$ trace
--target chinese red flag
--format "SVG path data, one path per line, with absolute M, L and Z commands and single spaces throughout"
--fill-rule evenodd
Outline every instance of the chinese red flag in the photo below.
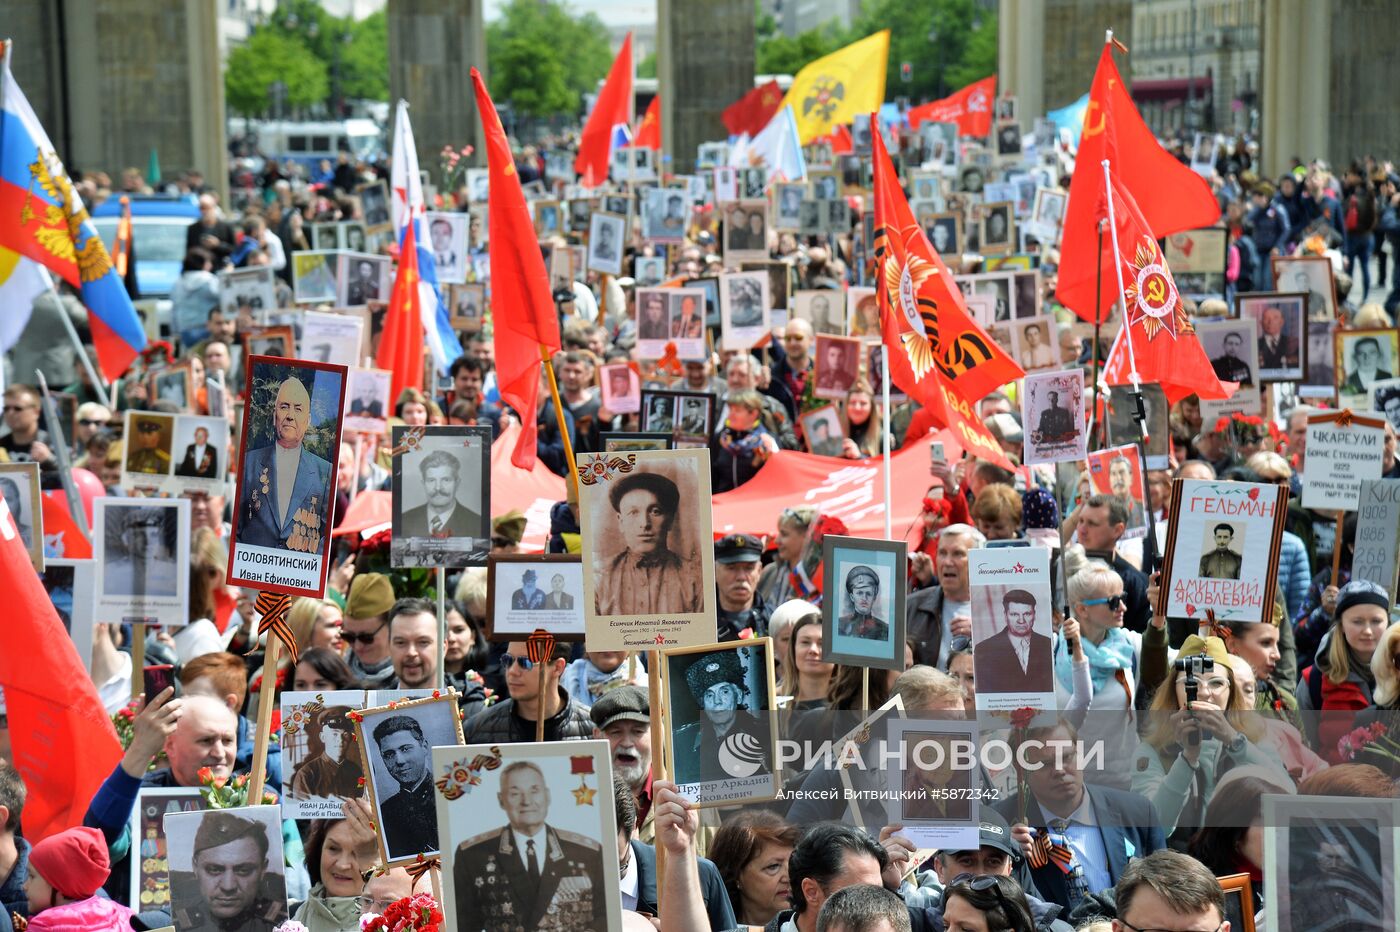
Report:
M 123 755 L 121 746 L 87 670 L 33 567 L 8 507 L 0 499 L 0 590 L 6 594 L 8 614 L 0 630 L 0 687 L 4 693 L 8 719 L 12 761 L 29 789 L 23 815 L 24 834 L 32 843 L 81 823 L 91 799 Z
M 575 161 L 575 170 L 581 177 L 581 183 L 586 187 L 597 187 L 607 181 L 614 126 L 629 124 L 632 92 L 632 36 L 630 31 L 624 40 L 580 136 L 579 151 Z
M 660 98 L 659 94 L 652 99 L 631 143 L 631 147 L 645 149 L 662 149 L 660 118 Z
M 1129 384 L 1133 362 L 1142 383 L 1160 383 L 1170 403 L 1193 393 L 1204 399 L 1224 399 L 1232 395 L 1237 383 L 1220 382 L 1184 308 L 1166 260 L 1133 197 L 1115 173 L 1110 173 L 1118 249 L 1120 253 L 1127 335 L 1131 341 L 1131 355 L 1120 331 L 1104 371 L 1109 384 Z M 1111 235 L 1105 235 L 1103 265 L 1113 288 L 1104 287 L 1112 296 L 1118 293 L 1118 276 Z M 1099 165 L 1101 216 L 1108 217 L 1103 170 Z
M 722 112 L 721 118 L 730 135 L 737 136 L 745 134 L 755 136 L 763 129 L 777 112 L 785 94 L 777 81 L 773 80 L 748 92 Z
M 993 103 L 996 92 L 996 76 L 994 75 L 967 86 L 945 98 L 909 109 L 907 115 L 911 129 L 916 130 L 923 121 L 957 122 L 959 135 L 981 137 L 990 135 L 992 125 Z
M 891 382 L 930 411 L 938 426 L 951 428 L 970 454 L 1009 466 L 1001 448 L 976 415 L 974 403 L 984 395 L 1025 374 L 968 315 L 959 290 L 913 216 L 879 133 L 871 135 L 873 147 L 877 289 Z
M 1111 43 L 1105 42 L 1093 81 L 1070 189 L 1062 238 L 1057 294 L 1059 301 L 1089 323 L 1108 318 L 1117 295 L 1111 265 L 1103 265 L 1105 277 L 1099 307 L 1095 307 L 1096 287 L 1097 225 L 1103 188 L 1101 162 L 1106 158 L 1137 203 L 1149 229 L 1163 237 L 1185 230 L 1213 226 L 1220 217 L 1220 207 L 1205 180 L 1162 148 L 1138 113 L 1113 61 Z
M 396 403 L 405 388 L 423 389 L 425 335 L 421 317 L 418 258 L 415 234 L 416 223 L 411 222 L 406 224 L 394 283 L 385 317 L 384 328 L 375 359 L 376 367 L 391 371 L 391 399 Z
M 536 411 L 542 353 L 560 349 L 558 317 L 539 245 L 503 127 L 479 72 L 473 67 L 471 75 L 484 130 L 489 172 L 489 229 L 492 306 L 497 377 L 501 398 L 519 414 L 522 426 L 511 461 L 522 469 L 531 469 L 536 459 Z

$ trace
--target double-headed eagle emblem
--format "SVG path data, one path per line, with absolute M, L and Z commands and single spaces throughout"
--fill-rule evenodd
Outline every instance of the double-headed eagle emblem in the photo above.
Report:
M 31 183 L 20 211 L 20 225 L 25 228 L 38 217 L 40 225 L 32 232 L 33 240 L 51 255 L 62 261 L 77 263 L 82 282 L 97 281 L 111 269 L 110 258 L 100 238 L 83 229 L 90 216 L 74 189 L 55 153 L 41 150 L 29 166 Z M 36 184 L 54 203 L 33 197 Z M 37 200 L 39 212 L 34 211 Z

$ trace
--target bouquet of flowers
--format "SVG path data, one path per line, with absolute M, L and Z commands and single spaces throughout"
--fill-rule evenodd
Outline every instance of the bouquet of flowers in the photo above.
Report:
M 1276 452 L 1282 447 L 1285 438 L 1274 423 L 1253 415 L 1245 415 L 1237 412 L 1227 416 L 1220 417 L 1214 426 L 1214 431 L 1218 433 L 1228 433 L 1237 447 Z
M 203 767 L 196 772 L 201 782 L 200 792 L 209 809 L 228 809 L 257 804 L 248 799 L 248 787 L 249 775 L 245 774 L 231 778 L 214 776 L 210 767 Z M 278 798 L 272 791 L 264 789 L 260 804 L 275 804 Z
M 466 145 L 459 149 L 455 149 L 449 145 L 445 145 L 442 149 L 439 156 L 439 167 L 442 180 L 442 192 L 449 195 L 465 183 L 466 170 L 468 166 L 467 161 L 474 151 L 472 145 Z
M 1339 756 L 1346 761 L 1354 761 L 1359 755 L 1369 753 L 1384 758 L 1394 764 L 1400 764 L 1400 742 L 1390 735 L 1387 726 L 1379 721 L 1368 726 L 1358 727 L 1339 739 L 1337 747 Z
M 134 738 L 135 730 L 134 723 L 139 712 L 140 704 L 139 700 L 133 699 L 128 704 L 111 715 L 111 719 L 121 746 L 124 751 L 129 748 Z M 163 768 L 168 763 L 163 749 L 154 756 L 148 767 L 148 772 Z
M 429 893 L 418 893 L 390 904 L 383 915 L 368 914 L 361 917 L 360 932 L 440 932 L 444 919 L 435 899 Z

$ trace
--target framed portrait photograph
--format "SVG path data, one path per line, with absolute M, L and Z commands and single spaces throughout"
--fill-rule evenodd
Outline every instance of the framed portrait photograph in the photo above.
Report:
M 828 222 L 828 215 L 825 207 L 826 201 L 810 198 L 803 200 L 799 206 L 798 221 L 798 231 L 801 236 L 816 236 L 825 234 L 829 231 Z
M 1286 515 L 1288 489 L 1269 483 L 1222 482 L 1206 480 L 1175 479 L 1172 486 L 1167 541 L 1164 550 L 1157 610 L 1171 617 L 1201 617 L 1209 607 L 1223 621 L 1268 621 L 1272 615 L 1279 552 Z
M 140 857 L 129 857 L 130 869 L 129 901 L 134 909 L 167 911 L 171 909 L 171 878 L 170 855 L 164 824 L 167 813 L 200 811 L 206 808 L 203 798 L 196 787 L 144 787 L 139 789 L 129 824 L 131 843 L 140 848 Z
M 469 263 L 468 232 L 469 218 L 467 213 L 427 211 L 425 217 L 437 280 L 441 284 L 459 284 L 466 282 Z
M 997 125 L 995 132 L 996 153 L 999 159 L 1016 161 L 1020 159 L 1022 152 L 1022 134 L 1019 124 L 1015 122 L 1002 122 Z
M 642 388 L 641 393 L 642 431 L 657 433 L 665 433 L 672 437 L 672 449 L 708 448 L 709 440 L 714 431 L 717 414 L 715 395 L 708 393 L 696 393 Z
M 587 639 L 588 650 L 658 649 L 712 643 L 716 636 L 713 552 L 710 509 L 696 506 L 710 500 L 710 470 L 708 449 L 677 449 L 619 454 L 581 454 L 578 465 Z
M 610 746 L 606 740 L 433 747 L 433 775 L 437 776 L 436 811 L 442 842 L 442 884 L 444 891 L 444 928 L 463 930 L 609 930 L 622 928 L 619 855 Z
M 470 201 L 486 205 L 489 199 L 489 170 L 485 168 L 467 168 L 465 175 L 465 185 Z
M 696 169 L 714 169 L 727 163 L 729 152 L 729 144 L 725 142 L 705 142 L 698 145 L 697 150 Z
M 578 192 L 569 192 L 569 199 L 562 207 L 567 229 L 571 232 L 582 234 L 586 234 L 592 212 L 599 209 L 599 199 L 580 196 L 573 196 Z M 614 211 L 625 216 L 630 214 L 630 208 Z M 603 207 L 604 211 L 612 208 Z
M 324 250 L 336 250 L 341 248 L 339 244 L 340 238 L 338 230 L 338 224 L 334 222 L 323 222 L 310 225 L 307 230 L 308 240 L 313 249 Z
M 1016 292 L 1014 288 L 1014 279 L 1012 273 L 991 273 L 971 276 L 973 294 L 991 295 L 995 302 L 993 316 L 994 321 L 1009 321 L 1014 318 Z
M 488 590 L 491 594 L 487 607 L 487 636 L 494 641 L 523 641 L 536 630 L 543 629 L 554 635 L 557 641 L 583 641 L 585 636 L 583 570 L 580 556 L 576 554 L 498 554 L 488 560 Z
M 280 326 L 256 327 L 241 336 L 243 344 L 245 366 L 247 360 L 254 356 L 264 356 L 290 360 L 296 357 L 296 346 L 294 332 L 292 326 L 282 325 Z
M 767 169 L 760 166 L 750 166 L 739 169 L 739 179 L 741 200 L 755 200 L 764 198 L 767 185 Z
M 44 587 L 84 666 L 90 670 L 96 614 L 96 586 L 97 564 L 93 559 L 72 559 L 56 557 L 47 557 L 42 568 L 41 577 Z M 0 486 L 5 480 L 0 473 Z
M 19 463 L 0 463 L 0 492 L 21 540 L 29 552 L 31 561 L 36 571 L 42 572 L 44 567 L 44 550 L 42 508 L 42 496 L 40 482 L 40 464 L 33 462 Z
M 849 205 L 844 198 L 830 199 L 823 202 L 826 215 L 824 227 L 834 235 L 843 235 L 851 232 L 851 213 Z
M 1050 243 L 1058 243 L 1062 231 L 1069 192 L 1048 188 L 1037 188 L 1031 214 L 1031 228 L 1040 234 Z
M 1013 214 L 1014 203 L 1006 201 L 983 204 L 981 211 L 979 233 L 979 248 L 982 253 L 996 255 L 1015 251 L 1015 220 Z
M 636 371 L 627 362 L 601 365 L 598 371 L 598 380 L 600 391 L 600 402 L 603 408 L 615 414 L 632 414 L 640 412 L 640 380 Z
M 1095 493 L 1113 495 L 1123 502 L 1127 516 L 1126 527 L 1123 537 L 1129 539 L 1146 536 L 1148 528 L 1148 515 L 1144 500 L 1143 473 L 1139 447 L 1135 444 L 1135 434 L 1122 438 L 1119 446 L 1091 452 L 1086 458 L 1091 489 Z
M 167 402 L 183 410 L 190 409 L 194 389 L 190 366 L 172 366 L 154 371 L 149 377 L 148 391 L 153 400 Z
M 784 232 L 798 232 L 800 228 L 800 219 L 801 203 L 807 196 L 808 188 L 805 183 L 779 183 L 774 186 L 774 204 L 773 225 L 776 230 Z
M 175 932 L 190 932 L 239 925 L 273 930 L 288 918 L 288 908 L 280 805 L 264 805 L 212 810 L 171 811 L 167 801 L 163 824 L 168 857 L 172 920 Z
M 336 302 L 340 307 L 363 307 L 373 302 L 388 301 L 392 287 L 392 261 L 389 257 L 360 253 L 341 253 L 338 257 L 337 288 Z
M 962 250 L 963 214 L 959 211 L 932 214 L 928 219 L 928 224 L 924 229 L 934 250 L 941 255 L 959 255 Z
M 636 452 L 646 450 L 665 450 L 672 449 L 673 437 L 671 433 L 648 432 L 605 432 L 600 434 L 605 452 Z
M 766 637 L 662 652 L 664 701 L 668 710 L 671 740 L 667 742 L 669 771 L 680 792 L 703 807 L 773 800 L 781 787 L 777 750 L 775 679 L 771 639 Z
M 296 303 L 331 303 L 337 301 L 337 263 L 339 252 L 333 249 L 319 249 L 310 251 L 298 251 L 291 254 L 293 270 L 293 295 Z
M 229 435 L 229 421 L 222 417 L 190 415 L 181 414 L 175 417 L 172 438 L 172 458 L 173 470 L 171 479 L 162 485 L 165 490 L 177 495 L 188 491 L 202 491 L 209 495 L 223 494 L 228 469 Z
M 101 570 L 98 579 L 98 607 L 104 619 L 177 626 L 187 624 L 190 539 L 189 499 L 103 497 L 94 501 L 94 557 Z
M 226 316 L 237 317 L 240 311 L 246 309 L 257 321 L 265 320 L 266 316 L 277 307 L 275 274 L 269 265 L 244 268 L 223 270 L 219 272 L 219 292 L 221 312 Z M 198 324 L 202 327 L 206 321 L 200 320 Z M 183 332 L 180 339 L 185 339 Z
M 1045 315 L 1016 321 L 1011 325 L 1015 335 L 1014 341 L 1018 348 L 1016 359 L 1027 372 L 1059 369 L 1061 362 L 1056 321 L 1053 315 Z
M 833 400 L 843 400 L 859 378 L 861 357 L 861 340 L 854 338 L 839 337 L 826 334 L 817 334 L 815 338 L 814 357 L 815 397 Z
M 1054 608 L 1048 548 L 1032 546 L 973 549 L 968 555 L 974 665 L 976 682 L 976 707 L 978 711 L 1008 711 L 1021 708 L 1056 709 L 1052 655 L 1052 615 Z
M 1300 256 L 1296 257 L 1270 256 L 1276 289 L 1281 292 L 1307 294 L 1307 316 L 1310 321 L 1324 320 L 1335 321 L 1338 315 L 1335 285 L 1331 260 L 1324 256 Z
M 828 595 L 822 600 L 824 661 L 903 671 L 905 662 L 905 617 L 907 544 L 903 541 L 888 541 L 827 534 L 823 540 L 824 592 Z
M 787 311 L 791 289 L 794 266 L 787 261 L 772 260 L 768 261 L 748 261 L 740 263 L 740 270 L 744 272 L 764 272 L 767 276 L 769 285 L 767 294 L 768 306 L 773 313 L 773 326 L 779 326 L 776 315 Z
M 364 710 L 356 720 L 355 740 L 361 755 L 361 766 L 379 843 L 380 864 L 391 866 L 416 859 L 419 854 L 430 857 L 440 853 L 431 748 L 461 745 L 463 737 L 455 690 L 449 689 L 442 694 Z
M 1258 334 L 1258 374 L 1260 382 L 1296 381 L 1304 379 L 1307 363 L 1306 316 L 1307 294 L 1274 292 L 1265 294 L 1251 293 L 1235 295 L 1235 318 L 1256 320 Z
M 564 225 L 560 202 L 556 200 L 538 200 L 531 202 L 533 212 L 534 228 L 538 239 L 543 240 L 562 235 L 564 231 Z
M 1190 165 L 1190 169 L 1208 180 L 1214 175 L 1217 150 L 1217 140 L 1214 134 L 1197 132 L 1194 138 Z
M 1346 407 L 1363 408 L 1369 403 L 1371 386 L 1375 383 L 1395 378 L 1400 357 L 1400 339 L 1395 328 L 1351 330 L 1337 329 L 1334 333 L 1334 376 L 1340 402 Z
M 726 166 L 720 166 L 713 169 L 713 188 L 716 205 L 738 200 L 740 196 L 740 186 L 737 168 Z
M 841 335 L 845 333 L 846 303 L 841 291 L 831 290 L 794 291 L 790 303 L 790 319 L 804 319 L 812 325 L 814 332 Z
M 815 455 L 834 457 L 841 457 L 845 437 L 844 430 L 839 412 L 835 405 L 829 404 L 800 414 L 799 419 L 809 451 Z
M 1309 319 L 1307 323 L 1307 371 L 1306 383 L 1298 386 L 1299 396 L 1331 399 L 1335 394 L 1334 333 L 1338 328 L 1336 321 Z M 1327 406 L 1333 406 L 1329 399 Z
M 637 256 L 633 262 L 633 277 L 638 287 L 647 287 L 659 285 L 666 277 L 666 256 Z
M 301 336 L 298 358 L 348 367 L 359 365 L 362 358 L 364 320 L 352 314 L 309 311 L 303 312 L 301 320 Z
M 851 336 L 866 339 L 879 339 L 881 334 L 880 312 L 878 298 L 875 288 L 854 286 L 847 289 L 847 326 Z
M 835 200 L 841 196 L 841 187 L 840 182 L 835 171 L 827 170 L 809 171 L 808 180 L 811 187 L 813 199 L 820 201 Z
M 1255 917 L 1253 883 L 1248 873 L 1223 876 L 1218 878 L 1225 900 L 1225 907 L 1222 913 L 1222 919 L 1228 921 L 1232 932 L 1255 932 Z
M 1371 388 L 1371 403 L 1370 410 L 1379 415 L 1383 415 L 1393 428 L 1400 432 L 1400 378 L 1373 382 Z
M 903 826 L 900 833 L 921 849 L 966 850 L 979 844 L 980 780 L 977 769 L 956 765 L 956 748 L 975 744 L 977 725 L 975 721 L 912 719 L 888 716 L 881 723 L 888 747 L 902 749 L 902 760 L 896 765 L 883 768 L 886 822 Z
M 1259 414 L 1262 401 L 1261 382 L 1259 378 L 1259 355 L 1258 322 L 1252 318 L 1238 320 L 1200 321 L 1195 324 L 1197 335 L 1217 377 L 1223 381 L 1239 382 L 1239 389 L 1227 400 L 1203 400 L 1201 406 L 1203 419 L 1208 423 L 1214 423 L 1217 418 L 1236 412 L 1252 415 Z
M 391 224 L 390 202 L 387 182 L 380 180 L 358 186 L 356 192 L 360 199 L 366 226 L 371 231 Z M 485 200 L 485 169 L 480 169 L 482 177 L 482 200 Z M 469 174 L 474 170 L 468 169 Z
M 356 252 L 365 252 L 367 240 L 365 225 L 358 221 L 343 221 L 336 224 L 337 230 L 337 237 L 336 248 Z
M 393 426 L 391 448 L 404 451 L 394 456 L 391 470 L 392 520 L 391 565 L 396 567 L 483 566 L 490 548 L 490 467 L 491 427 L 483 426 L 442 425 L 419 427 Z
M 301 819 L 342 819 L 341 798 L 363 798 L 365 793 L 363 757 L 356 745 L 356 728 L 351 712 L 359 712 L 366 706 L 364 690 L 345 690 L 321 692 L 296 692 L 288 690 L 280 696 L 281 722 L 280 744 L 283 764 L 282 806 L 287 817 Z
M 1025 319 L 1042 316 L 1041 287 L 1041 275 L 1038 270 L 1024 269 L 1010 272 L 1013 298 L 1014 315 L 1016 319 Z M 1052 324 L 1050 334 L 1053 338 L 1058 328 L 1054 323 L 1055 319 L 1053 315 L 1047 315 Z
M 354 367 L 348 370 L 346 395 L 348 399 L 343 420 L 343 430 L 348 433 L 360 433 L 381 435 L 386 432 L 388 415 L 391 409 L 391 393 L 392 371 Z
M 985 169 L 979 164 L 965 164 L 958 169 L 957 178 L 957 189 L 968 194 L 980 194 L 986 182 Z
M 766 338 L 769 332 L 770 308 L 768 275 L 756 272 L 723 273 L 720 277 L 720 304 L 722 323 L 721 348 L 725 350 L 747 350 Z
M 1265 912 L 1273 932 L 1310 932 L 1321 929 L 1356 930 L 1360 932 L 1388 932 L 1393 927 L 1398 903 L 1396 855 L 1394 839 L 1396 817 L 1393 800 L 1379 799 L 1270 794 L 1263 796 Z
M 626 220 L 625 216 L 600 212 L 595 212 L 592 216 L 589 231 L 587 259 L 587 267 L 602 274 L 617 276 L 622 275 L 622 257 L 626 238 L 625 234 Z
M 679 242 L 684 238 L 691 213 L 691 199 L 687 191 L 682 189 L 651 187 L 643 190 L 640 209 L 641 231 L 644 238 L 656 242 Z
M 723 240 L 723 251 L 726 265 L 735 266 L 744 261 L 766 261 L 769 257 L 767 239 L 767 202 L 760 200 L 743 200 L 726 205 L 724 213 Z
M 1087 436 L 1084 402 L 1085 373 L 1081 367 L 1063 371 L 1026 374 L 1022 395 L 1022 423 L 1025 428 L 1024 461 L 1027 465 L 1083 460 L 1086 456 Z
M 251 586 L 295 596 L 321 597 L 325 590 L 336 473 L 340 449 L 342 415 L 347 372 L 344 367 L 306 361 L 253 356 L 245 359 L 245 407 L 233 516 L 228 584 Z
M 645 322 L 648 334 L 658 333 L 656 317 L 656 295 L 664 295 L 668 337 L 663 341 L 649 335 L 643 344 L 639 325 L 638 356 L 643 359 L 659 359 L 665 355 L 667 345 L 674 342 L 677 356 L 682 360 L 699 360 L 705 358 L 709 351 L 706 338 L 707 294 L 703 288 L 687 287 L 659 289 L 646 292 L 646 301 L 639 324 Z
M 164 480 L 172 474 L 175 415 L 127 409 L 124 413 L 124 436 L 126 440 L 122 462 L 121 487 L 128 489 L 157 489 L 164 486 Z
M 483 283 L 452 284 L 448 295 L 450 314 L 450 323 L 455 330 L 470 332 L 479 332 L 484 324 L 484 316 L 486 308 L 485 287 Z

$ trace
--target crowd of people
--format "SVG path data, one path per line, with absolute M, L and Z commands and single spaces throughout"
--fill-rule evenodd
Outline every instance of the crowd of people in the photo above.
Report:
M 922 851 L 877 813 L 852 825 L 843 805 L 822 805 L 800 791 L 841 785 L 820 765 L 783 774 L 792 799 L 700 812 L 656 772 L 645 661 L 561 644 L 544 661 L 543 687 L 523 641 L 488 641 L 489 574 L 484 566 L 451 571 L 442 643 L 432 603 L 421 600 L 427 571 L 392 571 L 348 537 L 336 539 L 325 599 L 296 599 L 288 615 L 299 658 L 263 668 L 251 591 L 226 586 L 230 505 L 226 495 L 190 491 L 191 549 L 188 624 L 132 644 L 132 626 L 99 617 L 89 667 L 107 711 L 131 716 L 123 757 L 89 805 L 81 826 L 31 845 L 22 832 L 26 786 L 12 763 L 0 763 L 0 900 L 6 920 L 28 918 L 30 928 L 122 929 L 133 913 L 150 928 L 170 924 L 154 903 L 130 900 L 132 811 L 142 787 L 194 787 L 248 772 L 263 680 L 288 691 L 425 689 L 442 680 L 456 691 L 467 745 L 533 741 L 539 721 L 549 742 L 604 737 L 611 747 L 617 816 L 626 925 L 650 916 L 658 929 L 907 930 L 1219 929 L 1227 914 L 1219 877 L 1247 874 L 1254 883 L 1250 914 L 1264 907 L 1263 798 L 1275 794 L 1394 798 L 1397 771 L 1385 754 L 1347 753 L 1339 738 L 1400 708 L 1400 631 L 1386 587 L 1350 575 L 1356 525 L 1289 503 L 1272 619 L 1198 630 L 1197 620 L 1158 614 L 1156 547 L 1125 537 L 1137 507 L 1162 536 L 1173 478 L 1271 483 L 1301 490 L 1308 416 L 1336 402 L 1335 385 L 1275 384 L 1260 418 L 1205 420 L 1194 395 L 1171 406 L 1165 468 L 1145 471 L 1146 496 L 1092 492 L 1085 463 L 1013 469 L 971 458 L 931 465 L 926 485 L 893 491 L 920 504 L 920 519 L 909 532 L 906 670 L 874 675 L 866 694 L 859 668 L 824 660 L 820 591 L 812 586 L 824 533 L 841 533 L 794 488 L 791 505 L 714 544 L 718 640 L 772 637 L 786 734 L 839 736 L 836 718 L 900 697 L 906 716 L 957 719 L 977 714 L 968 553 L 1001 540 L 1052 547 L 1065 580 L 1050 656 L 1060 708 L 1028 728 L 1030 738 L 1104 741 L 1110 765 L 1093 770 L 1050 755 L 1021 781 L 1007 770 L 983 775 L 1008 792 L 980 808 L 976 848 Z M 643 431 L 645 412 L 619 413 L 603 405 L 600 367 L 635 362 L 642 387 L 713 395 L 708 443 L 714 493 L 743 487 L 781 450 L 829 456 L 830 467 L 879 457 L 886 426 L 895 449 L 927 445 L 937 436 L 928 414 L 908 400 L 884 411 L 871 355 L 839 398 L 819 397 L 814 367 L 821 323 L 784 312 L 758 345 L 666 363 L 638 357 L 637 278 L 577 270 L 552 282 L 564 347 L 552 360 L 564 411 L 556 414 L 545 380 L 538 411 L 512 411 L 498 393 L 489 313 L 438 384 L 395 398 L 388 424 L 537 425 L 539 459 L 561 476 L 569 469 L 561 421 L 574 454 L 606 450 L 604 435 Z M 109 494 L 121 494 L 122 463 L 140 473 L 139 438 L 121 436 L 124 411 L 211 414 L 212 377 L 237 399 L 247 339 L 275 322 L 299 326 L 290 256 L 311 249 L 310 225 L 365 219 L 358 190 L 386 170 L 345 160 L 310 175 L 270 169 L 237 217 L 193 171 L 168 187 L 199 199 L 183 271 L 171 295 L 171 320 L 204 320 L 192 340 L 174 336 L 112 388 L 94 384 L 54 321 L 66 314 L 87 334 L 86 314 L 72 294 L 39 298 L 27 331 L 9 355 L 1 451 L 8 462 L 37 462 L 45 489 L 58 487 L 59 446 Z M 1270 257 L 1321 255 L 1332 264 L 1338 328 L 1392 328 L 1400 277 L 1400 180 L 1391 164 L 1361 159 L 1337 178 L 1325 163 L 1299 164 L 1274 182 L 1259 175 L 1252 146 L 1222 149 L 1212 183 L 1228 235 L 1227 290 L 1188 307 L 1199 318 L 1227 316 L 1230 297 L 1273 289 Z M 401 867 L 374 872 L 379 853 L 369 806 L 331 756 L 316 780 L 337 783 L 345 797 L 341 819 L 288 821 L 283 828 L 290 916 L 313 932 L 360 929 L 360 919 L 429 886 Z M 830 292 L 832 306 L 874 280 L 859 191 L 861 157 L 845 158 L 851 225 L 821 236 L 769 229 L 760 248 L 783 268 L 790 291 Z M 663 245 L 631 232 L 623 261 L 661 258 L 678 284 L 740 270 L 724 256 L 721 209 L 698 204 L 681 241 Z M 1055 301 L 1055 236 L 1026 242 L 1041 305 L 1059 321 L 1058 367 L 1097 375 L 1108 350 Z M 337 525 L 357 493 L 391 487 L 388 437 L 368 434 L 341 447 L 335 483 Z M 1018 468 L 1026 437 L 1014 383 L 979 400 L 977 413 Z M 279 281 L 275 310 L 221 303 L 224 269 L 270 266 Z M 270 930 L 255 896 L 233 893 L 211 917 L 176 917 L 176 929 Z M 489 286 L 489 232 L 465 183 L 438 206 L 471 215 L 467 245 L 476 279 Z M 34 371 L 78 400 L 69 436 L 44 423 Z M 186 406 L 152 397 L 150 375 L 181 364 L 195 373 Z M 578 549 L 577 503 L 558 501 L 552 511 L 548 550 Z M 525 515 L 493 515 L 491 554 L 521 553 Z M 520 181 L 558 192 L 541 147 L 516 150 Z M 142 188 L 139 172 L 126 171 L 116 189 L 98 172 L 78 183 L 87 203 Z M 146 665 L 173 665 L 177 683 L 128 707 Z M 942 257 L 961 275 L 995 270 L 994 261 L 973 252 Z M 1384 476 L 1400 479 L 1394 415 L 1385 423 Z M 267 757 L 268 787 L 297 786 L 285 777 L 276 745 Z M 976 192 L 948 191 L 947 208 L 978 215 Z M 802 416 L 830 404 L 841 430 L 833 446 L 826 423 Z M 542 242 L 554 255 L 580 243 L 587 228 Z M 1058 159 L 1054 183 L 1068 188 L 1067 161 Z M 919 154 L 906 139 L 902 159 L 917 167 Z

